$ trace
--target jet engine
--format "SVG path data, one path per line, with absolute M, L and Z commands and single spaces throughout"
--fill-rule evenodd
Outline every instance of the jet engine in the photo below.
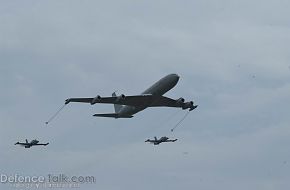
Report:
M 119 100 L 123 100 L 127 97 L 123 94 L 121 94 L 121 95 L 117 97 L 116 102 L 121 101 Z
M 191 102 L 186 102 L 182 108 L 182 109 L 186 109 L 191 108 L 193 107 L 194 103 L 193 101 L 189 101 Z
M 101 100 L 101 96 L 99 95 L 98 94 L 95 98 L 94 97 L 92 101 L 91 104 L 92 105 L 100 101 Z
M 182 105 L 184 102 L 185 101 L 184 98 L 180 98 L 175 101 L 177 101 L 177 105 Z

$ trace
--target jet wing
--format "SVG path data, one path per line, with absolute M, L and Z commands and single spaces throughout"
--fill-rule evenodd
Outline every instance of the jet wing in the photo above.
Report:
M 125 96 L 107 97 L 102 97 L 98 96 L 94 98 L 70 98 L 65 101 L 65 104 L 67 104 L 71 102 L 90 103 L 91 104 L 99 103 L 108 104 L 112 104 L 125 105 L 138 107 L 141 106 L 147 106 L 151 104 L 153 97 L 153 96 L 149 94 L 150 95 L 143 95 L 129 96 Z
M 15 145 L 19 144 L 18 145 L 26 146 L 30 146 L 30 144 L 28 143 L 15 143 Z
M 177 104 L 177 100 L 172 99 L 164 96 L 161 96 L 153 102 L 150 106 L 153 107 L 179 107 L 181 106 Z
M 178 140 L 179 139 L 175 139 L 171 140 L 166 140 L 166 142 L 174 142 Z
M 42 143 L 38 144 L 33 144 L 33 146 L 40 145 L 44 145 L 45 146 L 49 144 L 50 143 L 42 144 L 44 143 L 40 144 Z
M 106 113 L 104 114 L 95 114 L 92 116 L 99 117 L 105 117 L 120 118 L 132 118 L 133 116 L 132 115 L 124 116 L 119 116 L 119 114 L 117 113 Z
M 189 102 L 184 102 L 177 100 L 172 99 L 164 96 L 161 96 L 159 97 L 155 100 L 154 101 L 150 106 L 151 107 L 174 107 L 189 108 L 194 105 L 190 105 L 188 104 L 192 104 Z M 192 103 L 193 104 L 193 101 Z
M 72 102 L 88 103 L 92 104 L 92 105 L 96 103 L 111 104 L 125 105 L 129 106 L 140 107 L 180 107 L 184 109 L 190 108 L 190 111 L 196 108 L 198 106 L 194 106 L 192 102 L 185 102 L 180 100 L 180 99 L 176 100 L 163 96 L 156 96 L 149 94 L 140 94 L 142 95 L 128 96 L 124 96 L 124 95 L 113 97 L 102 97 L 98 96 L 94 98 L 70 98 L 65 101 L 65 104 Z

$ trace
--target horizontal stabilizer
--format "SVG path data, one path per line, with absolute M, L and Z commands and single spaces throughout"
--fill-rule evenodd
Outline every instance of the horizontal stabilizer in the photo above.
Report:
M 95 114 L 92 116 L 101 117 L 105 117 L 120 118 L 130 118 L 134 117 L 131 115 L 125 116 L 121 116 L 117 113 L 109 113 L 105 114 Z

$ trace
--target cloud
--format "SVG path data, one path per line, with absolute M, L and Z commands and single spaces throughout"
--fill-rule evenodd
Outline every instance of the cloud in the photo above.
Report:
M 135 189 L 165 188 L 170 189 L 184 188 L 211 189 L 287 189 L 289 174 L 289 154 L 287 150 L 289 131 L 288 107 L 289 103 L 289 58 L 288 51 L 290 42 L 288 1 L 268 1 L 262 3 L 258 1 L 225 1 L 198 1 L 190 2 L 168 1 L 148 2 L 113 1 L 101 2 L 97 1 L 1 2 L 0 21 L 0 84 L 1 88 L 0 99 L 1 158 L 2 172 L 44 175 L 49 172 L 88 175 L 95 175 L 98 179 L 97 184 L 85 188 L 114 189 L 118 188 Z M 168 108 L 147 109 L 129 120 L 114 120 L 92 117 L 93 113 L 113 112 L 113 107 L 109 105 L 97 105 L 69 104 L 48 127 L 43 123 L 61 106 L 66 98 L 77 97 L 109 96 L 113 91 L 130 95 L 140 93 L 160 78 L 169 73 L 178 73 L 181 77 L 178 85 L 165 95 L 175 98 L 183 97 L 189 100 L 194 100 L 199 106 L 172 134 L 170 130 L 182 116 L 183 112 Z M 37 147 L 28 150 L 12 145 L 16 142 L 27 139 L 35 138 L 51 144 L 45 148 Z M 147 138 L 151 138 L 156 135 L 167 135 L 178 138 L 177 143 L 152 146 L 143 142 Z

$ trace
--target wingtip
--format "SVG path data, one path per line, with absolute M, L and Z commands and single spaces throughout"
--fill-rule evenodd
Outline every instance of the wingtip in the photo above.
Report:
M 194 105 L 193 107 L 188 110 L 191 111 L 197 108 L 198 106 L 199 105 Z
M 65 104 L 66 104 L 70 103 L 71 99 L 70 98 L 65 100 Z

